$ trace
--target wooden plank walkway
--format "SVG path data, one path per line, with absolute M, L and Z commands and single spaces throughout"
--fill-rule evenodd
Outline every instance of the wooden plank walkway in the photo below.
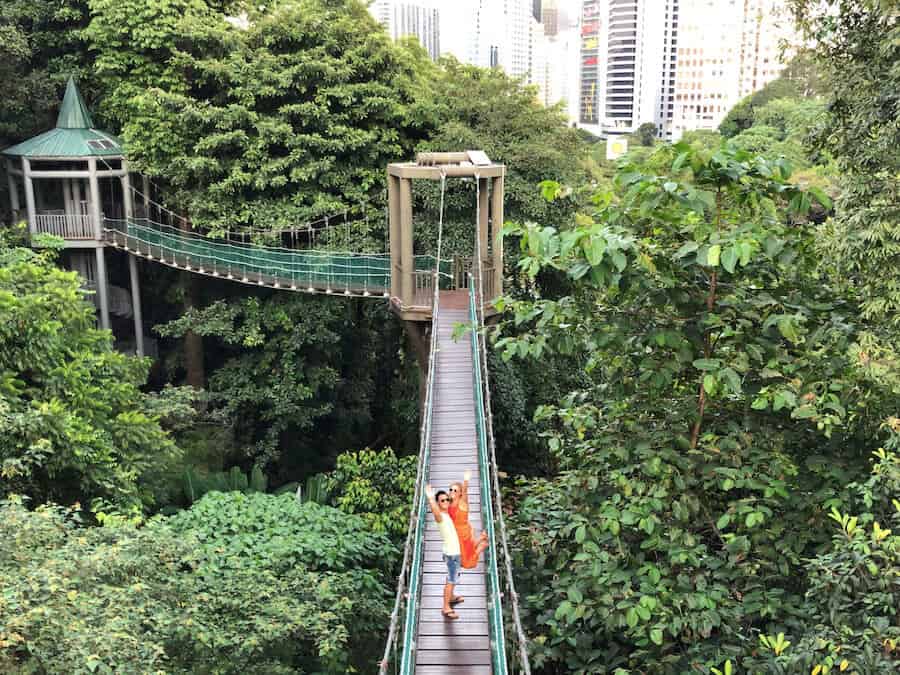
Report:
M 468 335 L 454 342 L 451 337 L 455 323 L 468 322 L 468 290 L 441 292 L 439 311 L 434 323 L 438 344 L 434 362 L 435 372 L 430 465 L 428 469 L 428 480 L 436 490 L 448 488 L 451 482 L 461 481 L 465 469 L 473 472 L 469 486 L 470 522 L 477 537 L 482 529 L 480 486 L 474 406 L 471 343 Z M 465 597 L 464 603 L 457 606 L 458 620 L 445 619 L 441 613 L 443 589 L 446 577 L 446 567 L 442 560 L 440 535 L 433 518 L 429 513 L 426 533 L 423 581 L 417 639 L 416 675 L 490 675 L 492 671 L 484 564 L 483 559 L 474 570 L 463 570 L 455 592 Z

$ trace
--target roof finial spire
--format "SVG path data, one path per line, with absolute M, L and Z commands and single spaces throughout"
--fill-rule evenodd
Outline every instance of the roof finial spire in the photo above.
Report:
M 79 129 L 89 129 L 93 128 L 93 122 L 89 111 L 76 85 L 74 77 L 70 76 L 68 80 L 64 97 L 60 109 L 56 125 L 57 128 Z

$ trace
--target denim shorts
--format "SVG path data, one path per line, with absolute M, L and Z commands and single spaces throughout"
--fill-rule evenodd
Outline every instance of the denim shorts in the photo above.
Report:
M 460 575 L 461 561 L 461 555 L 449 555 L 443 554 L 443 559 L 447 566 L 448 573 L 447 576 L 447 584 L 456 584 Z

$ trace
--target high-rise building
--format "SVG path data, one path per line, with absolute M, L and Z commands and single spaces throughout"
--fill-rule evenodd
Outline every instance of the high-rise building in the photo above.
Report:
M 680 0 L 679 34 L 675 109 L 671 125 L 671 137 L 678 138 L 685 130 L 716 129 L 731 108 L 745 96 L 760 89 L 778 76 L 784 66 L 781 51 L 781 42 L 797 38 L 793 26 L 784 12 L 784 0 Z
M 677 37 L 678 0 L 606 0 L 608 10 L 603 45 L 606 61 L 606 75 L 603 110 L 602 131 L 607 136 L 631 133 L 644 123 L 652 122 L 662 129 L 669 108 L 668 101 L 673 94 L 671 83 L 674 55 L 671 51 L 671 45 Z
M 369 8 L 373 15 L 385 28 L 393 40 L 408 36 L 415 36 L 433 59 L 437 59 L 441 52 L 440 41 L 440 35 L 441 31 L 439 10 L 426 1 L 413 2 L 401 0 L 376 0 Z
M 548 52 L 549 38 L 545 33 L 543 25 L 530 15 L 529 19 L 530 27 L 530 37 L 527 79 L 528 84 L 537 86 L 539 99 L 546 106 L 549 73 L 548 68 Z
M 544 0 L 542 4 L 540 21 L 543 25 L 545 34 L 549 36 L 554 36 L 559 32 L 560 15 L 559 0 Z
M 739 96 L 742 98 L 760 89 L 779 76 L 793 51 L 789 48 L 786 53 L 782 53 L 783 46 L 797 42 L 797 31 L 783 0 L 745 0 L 743 35 L 741 46 L 741 63 Z
M 470 10 L 468 39 L 465 45 L 461 44 L 451 52 L 462 60 L 481 67 L 500 67 L 510 76 L 528 78 L 531 38 L 532 3 L 528 0 L 476 0 L 465 5 Z M 464 48 L 466 55 L 459 54 Z
M 599 125 L 601 117 L 600 103 L 603 84 L 600 78 L 601 68 L 601 30 L 603 26 L 601 11 L 601 0 L 583 0 L 580 28 L 580 81 L 578 122 L 589 127 Z
M 643 123 L 654 122 L 659 138 L 676 139 L 686 130 L 716 128 L 724 116 L 740 99 L 774 79 L 784 67 L 780 55 L 782 41 L 790 41 L 795 34 L 783 11 L 785 0 L 582 0 L 578 123 L 604 136 L 632 133 Z

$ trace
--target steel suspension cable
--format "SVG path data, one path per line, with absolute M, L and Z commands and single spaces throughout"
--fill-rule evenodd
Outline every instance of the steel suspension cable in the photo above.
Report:
M 493 430 L 493 420 L 487 358 L 484 313 L 484 283 L 483 254 L 481 250 L 480 223 L 480 178 L 476 173 L 476 210 L 478 214 L 476 221 L 475 245 L 477 272 L 477 295 L 480 301 L 476 303 L 476 315 L 478 319 L 478 326 L 473 326 L 473 330 L 477 330 L 480 335 L 480 357 L 483 374 L 483 383 L 485 402 L 488 446 L 490 453 L 491 480 L 493 489 L 496 512 L 495 516 L 500 530 L 500 542 L 502 547 L 510 605 L 516 636 L 522 671 L 527 675 L 531 673 L 527 647 L 527 640 L 522 626 L 519 608 L 519 597 L 515 588 L 511 560 L 508 547 L 508 540 L 503 513 Z M 503 223 L 493 222 L 493 227 L 502 227 Z M 494 241 L 500 241 L 502 246 L 502 239 L 495 236 Z
M 407 616 L 404 639 L 409 640 L 409 632 L 415 627 L 415 621 L 410 620 L 411 614 L 408 603 L 417 603 L 416 590 L 410 582 L 410 592 L 405 594 L 406 578 L 410 571 L 410 552 L 415 559 L 418 549 L 413 552 L 413 546 L 418 540 L 424 516 L 424 492 L 425 470 L 430 449 L 431 415 L 434 394 L 435 364 L 437 348 L 437 332 L 433 327 L 439 308 L 439 292 L 446 176 L 442 171 L 441 176 L 437 249 L 433 274 L 432 325 L 428 362 L 427 382 L 420 439 L 420 445 L 415 487 L 401 569 L 398 578 L 398 585 L 383 657 L 379 665 L 379 675 L 386 675 L 390 662 L 391 652 L 398 637 L 400 609 L 405 596 L 407 603 Z

